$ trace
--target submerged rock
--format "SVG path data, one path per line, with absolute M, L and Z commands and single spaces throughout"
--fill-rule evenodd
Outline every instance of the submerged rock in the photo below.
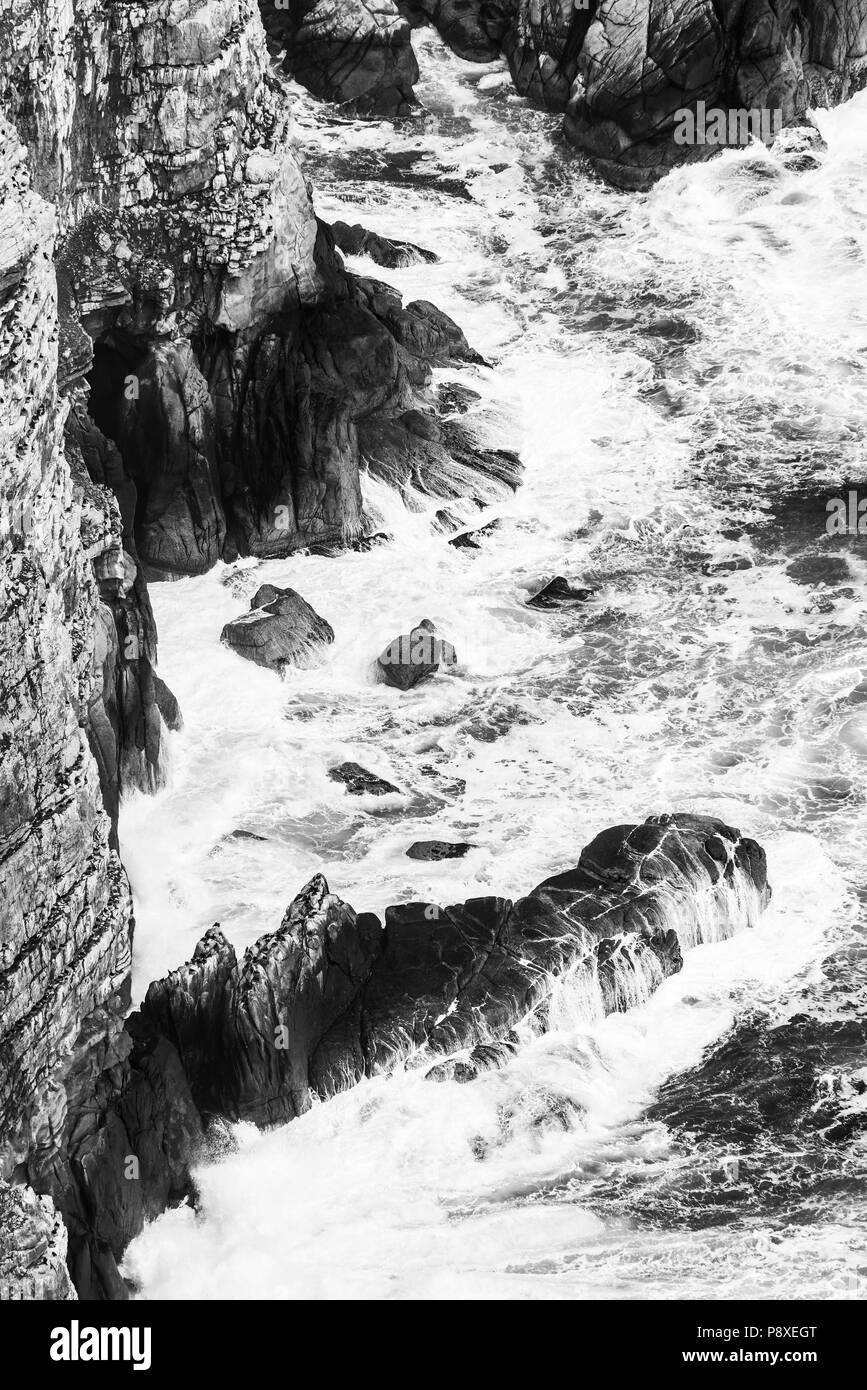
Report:
M 344 784 L 350 795 L 370 795 L 379 796 L 394 793 L 399 793 L 400 789 L 384 779 L 369 771 L 356 762 L 348 761 L 328 770 L 328 775 L 331 780 Z
M 851 577 L 851 572 L 845 557 L 819 554 L 800 557 L 790 562 L 786 568 L 786 574 L 797 583 L 805 585 L 837 585 L 847 583 Z
M 402 634 L 389 643 L 377 660 L 377 669 L 380 679 L 391 686 L 405 691 L 437 674 L 443 668 L 447 669 L 455 664 L 457 659 L 454 646 L 439 635 L 433 623 L 427 619 L 423 619 L 409 634 Z
M 220 639 L 241 656 L 269 669 L 281 671 L 287 666 L 306 666 L 317 659 L 323 646 L 334 641 L 334 631 L 296 591 L 265 584 L 254 595 L 250 613 L 225 625 Z

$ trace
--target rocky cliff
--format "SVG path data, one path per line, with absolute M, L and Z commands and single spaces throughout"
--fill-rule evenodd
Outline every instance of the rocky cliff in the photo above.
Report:
M 164 776 L 165 734 L 182 716 L 160 677 L 147 581 L 203 571 L 223 555 L 284 553 L 313 541 L 344 542 L 363 531 L 360 472 L 381 439 L 391 478 L 447 495 L 471 485 L 478 447 L 444 441 L 425 393 L 433 363 L 471 354 L 460 330 L 429 304 L 404 305 L 388 287 L 348 276 L 327 229 L 318 224 L 289 139 L 290 110 L 283 79 L 273 72 L 255 0 L 162 0 L 156 4 L 15 0 L 0 16 L 0 563 L 0 858 L 4 889 L 0 920 L 0 1180 L 52 1197 L 68 1229 L 68 1262 L 78 1288 L 95 1296 L 123 1296 L 114 1257 L 144 1220 L 187 1189 L 189 1161 L 203 1135 L 173 1047 L 126 1031 L 132 925 L 130 894 L 117 853 L 116 816 L 124 790 L 158 788 Z M 38 1203 L 26 1221 L 44 1231 L 51 1270 L 57 1265 L 50 1210 Z M 11 1235 L 4 1244 L 3 1271 L 30 1269 Z M 57 1292 L 63 1283 L 43 1268 L 28 1286 Z M 453 450 L 457 477 L 438 486 Z

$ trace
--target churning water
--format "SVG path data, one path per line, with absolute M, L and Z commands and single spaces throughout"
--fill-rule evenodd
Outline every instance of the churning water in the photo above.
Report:
M 137 987 L 182 961 L 215 920 L 240 948 L 278 925 L 287 903 L 315 871 L 359 911 L 415 899 L 453 902 L 489 892 L 514 897 L 569 865 L 599 829 L 669 810 L 709 811 L 759 839 L 768 850 L 775 900 L 756 928 L 689 951 L 683 972 L 649 995 L 634 981 L 634 1008 L 604 1019 L 582 979 L 558 982 L 547 1036 L 527 1037 L 509 1064 L 469 1085 L 427 1083 L 417 1072 L 375 1078 L 267 1135 L 238 1125 L 226 1156 L 198 1172 L 200 1203 L 162 1216 L 129 1249 L 125 1269 L 145 1297 L 856 1297 L 867 1289 L 864 1208 L 867 1148 L 857 1122 L 864 1088 L 850 1026 L 864 1011 L 867 957 L 864 933 L 867 725 L 867 573 L 863 543 L 825 535 L 825 502 L 863 474 L 867 389 L 867 94 L 817 119 L 827 143 L 818 168 L 797 174 L 761 147 L 672 174 L 646 196 L 607 189 L 558 141 L 558 121 L 517 99 L 502 66 L 460 63 L 426 31 L 418 38 L 426 115 L 400 124 L 344 121 L 297 90 L 297 138 L 325 220 L 343 219 L 435 250 L 440 260 L 387 272 L 355 258 L 349 267 L 440 305 L 492 365 L 436 372 L 478 393 L 465 419 L 485 445 L 518 449 L 527 471 L 517 495 L 463 511 L 470 525 L 500 518 L 477 550 L 452 548 L 432 522 L 438 503 L 365 481 L 368 512 L 393 540 L 367 552 L 240 565 L 153 590 L 163 674 L 180 699 L 187 728 L 173 738 L 171 787 L 155 798 L 132 797 L 122 809 L 122 852 L 135 889 Z M 220 647 L 220 631 L 265 580 L 297 588 L 336 629 L 323 664 L 280 680 Z M 774 1096 L 797 1062 L 780 1043 L 794 1029 L 852 1122 L 835 1141 L 804 1128 L 816 1087 L 786 1109 L 753 1095 L 742 1114 L 731 1088 L 706 1101 L 708 1050 L 724 1041 Z M 408 695 L 370 682 L 371 661 L 387 642 L 426 615 L 456 644 L 460 666 Z M 525 599 L 555 573 L 597 584 L 597 596 L 572 614 L 528 610 Z M 350 798 L 326 771 L 352 758 L 401 789 L 383 798 Z M 467 858 L 426 864 L 405 857 L 414 839 L 471 841 Z

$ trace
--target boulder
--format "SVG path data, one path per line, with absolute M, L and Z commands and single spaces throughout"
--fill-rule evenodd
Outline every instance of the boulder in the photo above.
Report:
M 377 671 L 380 679 L 391 686 L 405 691 L 437 674 L 440 670 L 455 665 L 457 658 L 454 646 L 439 635 L 433 623 L 427 619 L 423 619 L 410 633 L 398 636 L 386 647 L 377 660 Z
M 265 584 L 255 595 L 251 612 L 225 625 L 220 639 L 241 656 L 271 670 L 281 671 L 288 666 L 308 666 L 320 658 L 323 646 L 334 641 L 334 631 L 296 591 Z
M 318 874 L 291 903 L 277 932 L 260 939 L 240 961 L 216 927 L 203 939 L 190 962 L 149 988 L 136 1028 L 167 1037 L 182 1060 L 197 1107 L 209 1114 L 270 1124 L 304 1112 L 314 1095 L 326 1097 L 373 1072 L 391 1068 L 423 1049 L 433 1063 L 466 1052 L 466 1080 L 509 1056 L 517 1023 L 529 1016 L 544 1030 L 553 978 L 567 970 L 583 971 L 604 1012 L 625 1009 L 681 967 L 683 950 L 751 925 L 769 898 L 764 854 L 757 844 L 714 818 L 691 815 L 669 815 L 606 830 L 582 851 L 576 867 L 547 880 L 517 903 L 491 896 L 448 906 L 416 902 L 387 908 L 384 927 L 374 915 L 356 915 Z

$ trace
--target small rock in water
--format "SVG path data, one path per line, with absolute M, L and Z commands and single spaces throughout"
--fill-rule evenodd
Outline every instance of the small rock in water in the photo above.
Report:
M 563 576 L 557 576 L 527 601 L 527 606 L 539 609 L 550 609 L 566 607 L 585 602 L 594 596 L 597 591 L 594 587 L 573 587 Z
M 290 665 L 303 666 L 314 660 L 321 648 L 334 641 L 334 630 L 301 596 L 291 589 L 280 589 L 273 585 L 267 584 L 260 587 L 252 599 L 251 612 L 223 626 L 221 640 L 238 654 L 266 668 L 279 671 Z
M 345 255 L 366 255 L 377 264 L 387 268 L 398 268 L 422 262 L 434 263 L 439 259 L 435 253 L 409 242 L 391 240 L 365 228 L 359 224 L 350 225 L 336 220 L 331 229 L 336 244 Z
M 427 861 L 436 861 L 445 859 L 462 858 L 474 845 L 463 842 L 447 842 L 436 840 L 414 842 L 405 853 L 412 859 Z
M 391 793 L 399 793 L 400 789 L 355 762 L 347 761 L 329 770 L 328 775 L 331 780 L 344 784 L 348 793 L 352 795 L 385 795 Z
M 456 535 L 449 540 L 450 545 L 460 548 L 479 548 L 482 539 L 493 533 L 500 526 L 500 519 L 496 518 L 481 527 Z
M 454 665 L 457 659 L 454 646 L 439 635 L 433 623 L 424 618 L 409 634 L 402 634 L 393 640 L 380 655 L 377 661 L 377 669 L 382 681 L 398 689 L 407 690 L 438 673 L 441 668 Z

